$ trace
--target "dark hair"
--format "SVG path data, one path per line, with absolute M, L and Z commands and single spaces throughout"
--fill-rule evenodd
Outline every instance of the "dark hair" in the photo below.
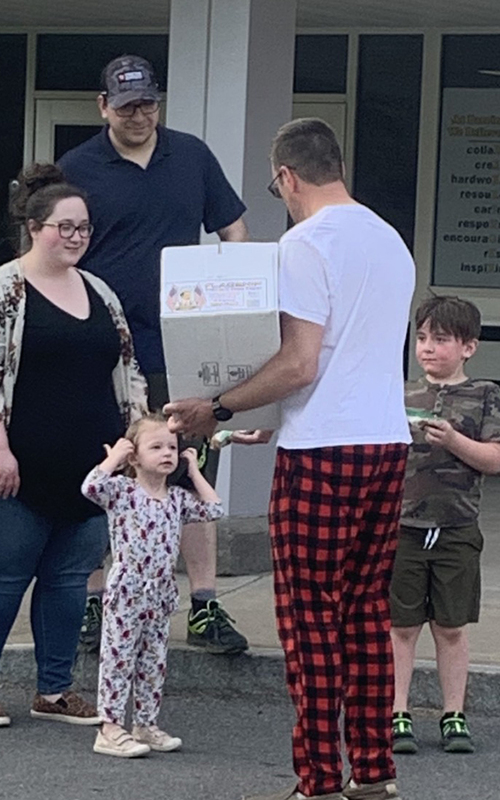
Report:
M 284 166 L 292 168 L 303 181 L 319 186 L 336 181 L 343 180 L 343 168 L 341 151 L 334 131 L 326 122 L 317 118 L 305 118 L 294 120 L 282 126 L 278 131 L 272 143 L 271 156 L 271 161 L 275 171 Z
M 479 338 L 481 333 L 481 317 L 478 308 L 471 302 L 455 296 L 433 296 L 420 304 L 415 313 L 415 322 L 418 331 L 428 320 L 431 332 L 436 333 L 443 332 L 451 335 L 465 343 Z
M 10 200 L 9 209 L 14 223 L 23 229 L 31 240 L 31 236 L 28 226 L 28 220 L 34 220 L 37 231 L 53 211 L 56 204 L 61 200 L 69 198 L 79 197 L 87 204 L 87 198 L 85 192 L 67 183 L 60 168 L 52 164 L 44 164 L 34 163 L 22 169 L 14 185 Z

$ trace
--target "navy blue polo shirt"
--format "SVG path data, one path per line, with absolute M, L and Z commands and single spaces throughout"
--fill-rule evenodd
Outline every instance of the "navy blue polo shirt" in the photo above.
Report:
M 91 221 L 95 228 L 88 250 L 79 265 L 105 280 L 117 294 L 122 304 L 133 335 L 137 358 L 144 374 L 164 371 L 159 316 L 160 272 L 160 254 L 163 247 L 199 244 L 201 225 L 209 233 L 225 228 L 241 217 L 246 208 L 228 182 L 217 160 L 205 143 L 193 135 L 158 126 L 158 144 L 146 169 L 122 157 L 110 142 L 107 126 L 98 134 L 64 155 L 59 163 L 68 181 L 87 192 Z

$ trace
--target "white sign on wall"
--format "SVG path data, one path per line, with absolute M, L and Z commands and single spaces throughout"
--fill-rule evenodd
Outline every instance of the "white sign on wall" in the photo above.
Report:
M 434 259 L 434 284 L 440 286 L 500 287 L 500 89 L 475 89 L 447 88 L 443 93 Z

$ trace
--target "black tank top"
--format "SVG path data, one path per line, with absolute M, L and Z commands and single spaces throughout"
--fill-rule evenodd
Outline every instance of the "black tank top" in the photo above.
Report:
M 21 486 L 18 498 L 35 510 L 51 518 L 77 522 L 101 512 L 99 508 L 81 495 L 80 486 L 88 471 L 105 457 L 104 443 L 112 443 L 123 434 L 123 425 L 112 385 L 112 372 L 118 361 L 120 350 L 119 335 L 103 300 L 90 284 L 86 283 L 90 306 L 90 316 L 83 321 L 61 309 L 26 282 L 26 311 L 20 364 L 14 392 L 12 415 L 8 433 L 10 447 L 19 463 Z

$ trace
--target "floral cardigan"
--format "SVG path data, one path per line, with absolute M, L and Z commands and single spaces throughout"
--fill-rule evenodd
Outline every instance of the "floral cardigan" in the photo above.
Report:
M 0 266 L 0 422 L 8 428 L 11 416 L 14 392 L 19 367 L 23 338 L 26 298 L 24 275 L 19 258 Z M 79 269 L 81 275 L 90 283 L 104 301 L 120 337 L 120 358 L 112 374 L 116 401 L 126 427 L 147 411 L 147 400 L 146 383 L 138 367 L 135 359 L 131 335 L 119 300 L 105 282 L 88 272 Z

